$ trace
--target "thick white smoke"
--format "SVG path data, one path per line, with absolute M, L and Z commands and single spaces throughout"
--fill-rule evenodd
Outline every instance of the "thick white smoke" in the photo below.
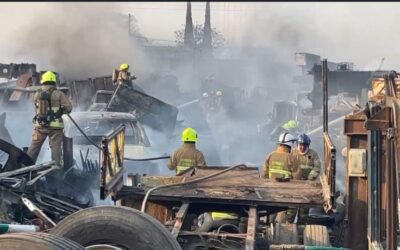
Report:
M 59 72 L 67 79 L 81 79 L 109 74 L 122 63 L 128 63 L 137 68 L 145 68 L 145 61 L 135 40 L 128 36 L 128 16 L 121 14 L 118 4 L 108 3 L 12 3 L 2 4 L 1 19 L 5 20 L 0 23 L 3 34 L 3 38 L 0 45 L 1 51 L 6 53 L 8 59 L 15 62 L 16 58 L 23 58 L 24 61 L 29 60 L 38 64 L 38 70 L 49 68 Z
M 311 52 L 333 61 L 353 61 L 359 69 L 374 69 L 378 67 L 381 58 L 386 57 L 383 69 L 396 69 L 400 62 L 396 48 L 400 40 L 400 35 L 396 33 L 398 12 L 398 3 L 253 3 L 254 8 L 246 8 L 240 25 L 222 31 L 224 36 L 235 39 L 228 41 L 229 47 L 223 58 L 237 60 L 222 60 L 214 64 L 186 64 L 171 70 L 177 76 L 180 89 L 188 97 L 183 102 L 201 97 L 200 87 L 203 80 L 212 75 L 216 82 L 243 89 L 250 95 L 257 86 L 267 88 L 267 97 L 255 98 L 252 112 L 258 115 L 260 122 L 265 121 L 267 112 L 271 110 L 273 100 L 291 100 L 299 89 L 292 79 L 298 70 L 294 64 L 294 52 Z M 38 64 L 38 69 L 48 68 L 61 72 L 67 79 L 79 79 L 108 74 L 123 61 L 133 65 L 133 72 L 138 74 L 138 81 L 144 77 L 140 72 L 160 73 L 157 68 L 152 67 L 140 46 L 128 36 L 127 17 L 121 15 L 124 11 L 119 3 L 2 3 L 0 11 L 0 27 L 3 39 L 0 40 L 0 51 L 3 56 L 2 63 L 24 61 Z M 183 25 L 185 17 L 177 15 L 173 12 L 164 12 L 162 18 L 154 9 L 147 15 L 151 17 L 151 31 L 144 29 L 143 19 L 138 19 L 139 26 L 144 35 L 151 33 L 155 35 L 157 28 L 164 35 L 169 28 L 172 35 L 176 28 L 169 27 L 178 18 Z M 224 120 L 220 126 L 218 138 L 228 138 L 232 140 L 240 130 L 241 135 L 255 133 L 256 125 L 253 121 L 240 120 L 224 115 Z M 213 3 L 211 3 L 211 26 L 221 30 L 218 21 L 222 11 L 213 12 Z M 234 155 L 246 162 L 247 152 L 242 151 Z M 192 73 L 193 68 L 204 73 L 196 74 Z M 132 9 L 135 14 L 135 6 L 132 2 Z M 204 19 L 192 20 L 201 23 Z M 170 21 L 164 18 L 168 13 Z M 161 84 L 157 91 L 163 91 Z M 222 71 L 220 65 L 226 65 Z M 234 75 L 241 78 L 235 80 Z M 235 98 L 230 102 L 238 102 Z M 223 98 L 230 98 L 227 94 Z M 250 112 L 244 109 L 243 113 Z
M 257 7 L 248 17 L 247 25 L 243 29 L 243 35 L 238 39 L 238 43 L 259 46 L 268 46 L 278 50 L 280 55 L 285 56 L 292 59 L 295 52 L 308 52 L 318 54 L 333 61 L 350 61 L 355 63 L 359 70 L 376 69 L 382 57 L 386 58 L 384 68 L 391 69 L 397 69 L 400 62 L 396 46 L 400 41 L 400 35 L 394 32 L 397 28 L 397 20 L 399 13 L 399 3 L 338 3 L 317 3 L 304 3 L 254 3 Z

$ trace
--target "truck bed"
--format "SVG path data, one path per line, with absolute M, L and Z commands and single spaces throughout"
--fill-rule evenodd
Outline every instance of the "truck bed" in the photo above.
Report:
M 148 200 L 157 201 L 175 201 L 188 202 L 211 203 L 225 203 L 243 205 L 274 206 L 275 207 L 314 207 L 322 206 L 324 201 L 322 191 L 322 187 L 319 182 L 307 181 L 298 181 L 292 180 L 288 182 L 279 182 L 269 179 L 263 179 L 259 177 L 258 168 L 250 167 L 241 167 L 225 173 L 221 175 L 195 183 L 187 184 L 159 189 L 152 192 Z M 156 177 L 152 176 L 140 178 L 141 187 L 125 186 L 118 192 L 117 197 L 142 198 L 150 188 L 157 185 L 186 182 L 220 171 L 227 167 L 202 167 L 195 170 L 195 175 L 191 176 L 192 170 L 180 176 L 168 177 Z

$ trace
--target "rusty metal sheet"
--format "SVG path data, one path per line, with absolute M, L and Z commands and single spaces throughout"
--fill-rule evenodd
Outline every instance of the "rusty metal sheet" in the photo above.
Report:
M 33 82 L 32 81 L 32 73 L 27 73 L 20 76 L 16 84 L 16 87 L 19 88 L 24 88 L 28 87 L 29 83 Z M 9 101 L 16 101 L 20 100 L 21 96 L 22 96 L 23 92 L 19 91 L 13 91 L 9 99 Z
M 390 123 L 389 121 L 392 110 L 392 109 L 388 107 L 384 107 L 384 108 L 380 110 L 366 121 L 365 123 L 365 127 L 369 130 L 385 130 L 388 128 L 389 128 Z
M 111 80 L 111 76 L 106 76 L 102 77 L 91 78 L 86 80 L 82 80 L 67 82 L 65 84 L 70 90 L 70 94 L 72 98 L 73 105 L 79 107 L 83 110 L 85 110 L 91 105 L 92 99 L 97 90 L 115 90 L 116 87 L 113 84 Z
M 134 88 L 130 88 L 122 86 L 116 90 L 115 95 L 116 98 L 112 98 L 107 108 L 107 111 L 124 112 L 128 112 L 135 113 L 135 115 L 140 122 L 156 130 L 167 134 L 171 134 L 175 128 L 178 109 L 175 107 L 147 94 L 140 91 Z
M 345 117 L 344 124 L 344 132 L 342 132 L 346 135 L 357 134 L 367 134 L 367 131 L 365 127 L 364 128 L 365 116 L 355 115 L 349 115 Z
M 353 249 L 367 249 L 368 246 L 367 237 L 368 216 L 367 197 L 367 181 L 365 178 L 357 177 L 349 177 L 347 169 L 349 165 L 346 165 L 346 189 L 348 198 L 347 203 L 346 217 L 348 218 L 348 225 L 346 228 L 344 243 L 345 242 L 344 246 Z M 349 136 L 348 135 L 347 146 L 348 150 L 352 148 L 368 148 L 368 139 L 367 135 L 354 134 Z

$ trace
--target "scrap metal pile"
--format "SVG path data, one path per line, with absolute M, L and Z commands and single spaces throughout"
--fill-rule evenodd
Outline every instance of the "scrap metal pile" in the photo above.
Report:
M 33 94 L 40 86 L 39 81 L 42 71 L 37 73 L 35 64 L 0 64 L 0 77 L 8 80 L 0 83 L 0 105 L 4 113 L 0 113 L 0 170 L 1 222 L 6 223 L 33 224 L 39 224 L 41 230 L 45 229 L 47 224 L 53 226 L 66 216 L 86 207 L 92 206 L 96 203 L 90 188 L 98 188 L 99 182 L 99 167 L 97 159 L 88 159 L 89 147 L 79 147 L 81 134 L 72 131 L 76 129 L 68 117 L 66 120 L 66 129 L 72 137 L 64 137 L 64 152 L 63 159 L 64 165 L 63 169 L 58 169 L 53 161 L 36 165 L 22 148 L 27 145 L 25 140 L 20 148 L 13 143 L 16 136 L 15 127 L 6 127 L 7 120 L 15 118 L 18 114 L 22 114 L 24 120 L 19 127 L 27 131 L 31 130 L 31 122 L 32 112 L 25 107 L 32 105 Z M 107 76 L 78 81 L 57 82 L 57 88 L 67 94 L 72 101 L 74 108 L 82 110 L 81 115 L 75 117 L 81 127 L 101 122 L 103 127 L 105 123 L 104 117 L 108 116 L 110 122 L 100 134 L 91 134 L 91 139 L 107 134 L 114 125 L 118 126 L 121 122 L 128 125 L 133 131 L 128 135 L 133 137 L 127 141 L 135 145 L 150 145 L 140 122 L 168 136 L 172 134 L 174 130 L 178 109 L 135 88 L 117 87 L 112 82 L 112 76 Z M 91 144 L 85 139 L 85 144 Z M 92 132 L 96 131 L 93 126 Z
M 27 154 L 13 143 L 14 134 L 6 128 L 6 114 L 0 114 L 0 221 L 7 224 L 7 231 L 15 230 L 32 232 L 50 230 L 53 236 L 30 234 L 25 237 L 38 237 L 52 245 L 57 237 L 71 248 L 59 249 L 81 249 L 80 246 L 93 247 L 100 245 L 106 249 L 171 249 L 276 249 L 302 249 L 308 246 L 319 247 L 340 246 L 342 227 L 345 213 L 343 195 L 336 191 L 336 151 L 335 142 L 341 140 L 340 130 L 332 129 L 330 135 L 327 130 L 328 124 L 338 124 L 339 118 L 351 110 L 358 109 L 363 96 L 354 89 L 365 86 L 371 76 L 370 72 L 363 74 L 355 73 L 353 88 L 342 88 L 342 81 L 332 82 L 337 87 L 328 94 L 326 87 L 329 75 L 325 60 L 323 65 L 315 65 L 313 73 L 315 81 L 312 92 L 304 95 L 299 94 L 296 102 L 286 101 L 276 102 L 263 131 L 270 132 L 289 120 L 294 120 L 300 130 L 309 130 L 311 136 L 321 131 L 323 139 L 320 146 L 324 149 L 324 168 L 319 182 L 305 181 L 276 182 L 259 178 L 259 169 L 245 165 L 190 168 L 178 176 L 166 177 L 157 172 L 145 172 L 151 169 L 151 163 L 139 164 L 139 160 L 153 159 L 144 153 L 151 145 L 144 126 L 160 133 L 171 142 L 180 123 L 177 119 L 179 109 L 146 93 L 138 86 L 114 85 L 112 76 L 99 77 L 77 81 L 57 82 L 57 87 L 69 96 L 75 109 L 80 110 L 64 117 L 65 125 L 63 168 L 59 168 L 53 161 L 35 164 Z M 11 81 L 0 83 L 0 105 L 9 115 L 12 110 L 11 118 L 20 113 L 24 119 L 19 128 L 31 129 L 31 114 L 26 109 L 26 103 L 31 103 L 33 94 L 39 87 L 38 79 L 43 72 L 36 72 L 36 65 L 2 65 L 2 77 Z M 278 213 L 289 209 L 297 209 L 295 222 L 289 226 L 271 219 Z M 234 214 L 229 223 L 215 224 L 209 217 L 214 212 Z M 98 197 L 119 202 L 122 206 L 95 207 Z M 299 219 L 300 208 L 312 208 L 306 220 Z M 351 72 L 332 71 L 330 76 L 338 80 L 342 74 L 348 76 Z M 301 106 L 304 97 L 311 102 L 310 106 Z M 323 94 L 323 103 L 315 96 Z M 141 159 L 130 153 L 140 152 Z M 0 247 L 6 237 L 0 237 Z M 308 117 L 312 117 L 312 123 L 307 123 Z M 265 136 L 253 140 L 265 140 Z M 321 119 L 324 125 L 318 128 Z M 334 96 L 329 104 L 329 96 Z M 319 70 L 325 72 L 322 77 Z

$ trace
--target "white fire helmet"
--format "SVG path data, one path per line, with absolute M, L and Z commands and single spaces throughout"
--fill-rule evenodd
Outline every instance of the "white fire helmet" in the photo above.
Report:
M 292 147 L 294 143 L 296 140 L 294 136 L 289 133 L 285 132 L 286 133 L 282 133 L 279 137 L 278 142 L 280 144 L 286 145 L 290 147 Z

